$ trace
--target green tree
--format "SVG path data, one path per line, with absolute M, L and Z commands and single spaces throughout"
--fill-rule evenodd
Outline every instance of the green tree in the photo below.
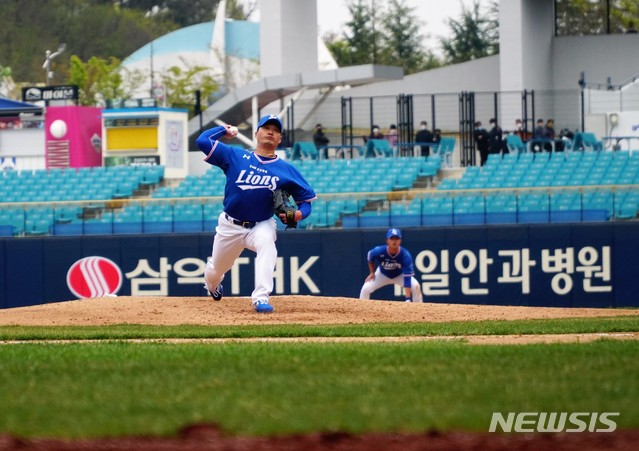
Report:
M 14 80 L 20 81 L 27 80 L 34 82 L 45 82 L 45 73 L 42 67 L 45 59 L 45 53 L 47 49 L 55 50 L 60 42 L 56 39 L 57 25 L 60 15 L 59 11 L 55 11 L 51 8 L 43 7 L 43 3 L 33 0 L 7 0 L 2 2 L 2 14 L 0 14 L 0 60 L 4 65 L 12 67 Z M 48 23 L 52 26 L 44 27 Z M 61 61 L 57 59 L 56 64 Z M 29 78 L 25 78 L 28 73 Z
M 95 57 L 90 58 L 87 62 L 83 62 L 76 54 L 70 58 L 70 66 L 68 83 L 79 85 L 79 105 L 104 105 L 106 101 L 130 97 L 147 82 L 146 73 L 125 71 L 122 67 L 119 59 L 113 57 L 106 59 Z M 219 88 L 210 69 L 202 66 L 194 66 L 183 69 L 175 65 L 159 75 L 159 79 L 165 93 L 164 103 L 170 107 L 180 107 L 192 109 L 195 102 L 195 91 L 200 90 L 204 100 Z
M 79 95 L 78 104 L 90 106 L 102 105 L 108 100 L 128 97 L 141 86 L 145 76 L 138 73 L 122 72 L 121 61 L 113 57 L 106 59 L 91 57 L 87 62 L 83 62 L 76 54 L 70 57 L 70 63 L 68 83 L 78 85 Z
M 606 25 L 605 8 L 602 9 L 603 5 L 586 0 L 573 0 L 566 2 L 561 0 L 557 2 L 556 16 L 557 32 L 558 35 L 573 35 L 596 34 L 605 33 Z
M 324 41 L 338 65 L 342 67 L 361 64 L 383 64 L 401 66 L 405 73 L 414 73 L 425 69 L 440 66 L 439 61 L 432 52 L 424 49 L 421 43 L 423 38 L 420 32 L 420 25 L 414 13 L 414 8 L 407 7 L 406 0 L 389 0 L 386 4 L 379 0 L 370 2 L 365 0 L 350 0 L 347 4 L 351 19 L 346 23 L 346 29 L 342 38 L 332 33 L 323 37 Z
M 468 8 L 462 5 L 462 11 L 458 20 L 449 19 L 448 24 L 452 37 L 440 39 L 442 49 L 448 63 L 453 64 L 459 63 L 491 55 L 498 53 L 498 27 L 496 8 L 494 4 L 488 14 L 482 14 L 478 0 L 475 0 L 472 6 Z
M 586 35 L 616 33 L 623 33 L 632 21 L 637 27 L 639 20 L 639 3 L 635 0 L 610 0 L 609 9 L 606 2 L 593 2 L 589 0 L 556 0 L 556 34 L 560 36 L 569 35 Z
M 424 37 L 420 32 L 419 23 L 414 13 L 415 8 L 411 8 L 406 5 L 406 0 L 390 0 L 386 10 L 387 11 L 382 20 L 383 29 L 381 33 L 383 37 L 381 48 L 381 63 L 391 65 L 401 66 L 406 74 L 418 72 L 426 69 L 432 62 L 433 55 L 428 55 L 424 50 L 422 44 Z
M 179 28 L 213 20 L 217 11 L 220 0 L 128 0 L 124 2 L 120 2 L 123 8 L 143 12 L 145 16 L 169 21 L 175 23 Z M 238 0 L 227 0 L 226 12 L 227 17 L 238 20 L 243 20 L 247 18 L 247 12 L 245 12 L 243 3 Z M 247 3 L 248 15 L 256 8 L 257 0 Z M 101 0 L 108 2 L 113 0 Z
M 173 66 L 159 76 L 164 90 L 167 104 L 172 107 L 188 108 L 192 116 L 196 99 L 196 91 L 200 91 L 204 104 L 211 94 L 217 91 L 219 87 L 210 68 L 195 65 L 183 69 L 177 66 Z
M 329 51 L 336 62 L 338 66 L 343 67 L 353 65 L 352 60 L 351 49 L 346 40 L 341 40 L 337 39 L 334 35 L 326 35 L 323 39 L 326 46 Z
M 347 29 L 344 33 L 344 39 L 341 41 L 335 41 L 327 44 L 328 49 L 332 52 L 333 56 L 339 66 L 347 66 L 363 64 L 369 64 L 375 61 L 376 57 L 376 51 L 374 27 L 374 19 L 376 12 L 372 10 L 368 3 L 363 0 L 350 0 L 347 5 L 351 18 L 346 24 Z
M 11 68 L 0 65 L 0 95 L 7 97 L 11 97 L 12 91 L 15 87 L 11 76 L 12 74 Z
M 95 0 L 3 0 L 0 18 L 0 61 L 13 68 L 14 79 L 29 84 L 45 82 L 45 74 L 42 68 L 46 50 L 56 50 L 61 43 L 66 43 L 66 51 L 53 62 L 53 68 L 58 80 L 66 78 L 69 68 L 71 55 L 76 55 L 85 60 L 95 56 L 101 58 L 113 57 L 123 59 L 153 39 L 177 28 L 174 23 L 160 18 L 153 18 L 144 17 L 144 12 L 120 7 L 112 1 Z

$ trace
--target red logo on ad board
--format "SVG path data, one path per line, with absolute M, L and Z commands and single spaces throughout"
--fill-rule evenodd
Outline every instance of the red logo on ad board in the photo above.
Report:
M 106 258 L 98 256 L 91 256 L 79 260 L 72 265 L 68 271 L 67 276 L 67 284 L 71 292 L 78 298 L 93 298 L 114 295 L 118 292 L 122 284 L 123 276 L 119 267 L 112 261 Z

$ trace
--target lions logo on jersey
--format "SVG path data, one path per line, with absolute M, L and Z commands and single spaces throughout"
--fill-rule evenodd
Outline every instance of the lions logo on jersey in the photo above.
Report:
M 254 189 L 269 189 L 273 192 L 277 187 L 277 182 L 279 181 L 279 177 L 275 176 L 257 174 L 252 170 L 250 171 L 242 170 L 239 174 L 235 182 L 238 187 L 243 190 Z
M 401 263 L 393 261 L 384 261 L 380 263 L 384 269 L 387 270 L 401 269 L 402 266 Z

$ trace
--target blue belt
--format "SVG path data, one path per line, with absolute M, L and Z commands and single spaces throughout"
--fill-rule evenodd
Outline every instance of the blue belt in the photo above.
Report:
M 249 229 L 253 228 L 256 224 L 256 222 L 244 221 L 237 220 L 231 217 L 227 214 L 225 212 L 225 218 L 234 224 L 240 226 L 244 228 Z

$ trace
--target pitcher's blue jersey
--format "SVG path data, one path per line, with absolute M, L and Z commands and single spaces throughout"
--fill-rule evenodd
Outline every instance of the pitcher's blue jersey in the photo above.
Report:
M 317 197 L 315 193 L 296 167 L 278 157 L 272 158 L 264 158 L 250 151 L 229 146 L 217 140 L 226 135 L 226 130 L 222 125 L 203 132 L 196 141 L 198 148 L 206 154 L 205 161 L 210 164 L 220 167 L 227 176 L 225 188 L 224 211 L 232 217 L 242 221 L 258 222 L 271 218 L 273 214 L 272 194 L 274 190 L 281 188 L 287 191 L 297 203 L 313 200 Z
M 411 254 L 401 246 L 397 255 L 390 255 L 386 245 L 380 245 L 370 250 L 367 255 L 368 262 L 374 263 L 378 265 L 381 273 L 390 278 L 394 278 L 402 274 L 406 276 L 413 276 L 414 272 Z

